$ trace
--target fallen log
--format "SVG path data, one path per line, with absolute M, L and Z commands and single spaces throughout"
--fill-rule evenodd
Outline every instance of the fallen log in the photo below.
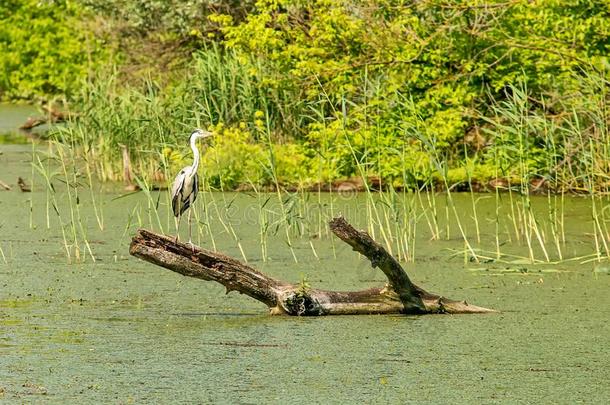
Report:
M 365 232 L 355 230 L 344 218 L 340 217 L 330 221 L 330 227 L 333 233 L 371 261 L 372 266 L 381 269 L 388 279 L 387 286 L 358 291 L 340 292 L 311 288 L 303 284 L 294 284 L 272 278 L 237 260 L 219 253 L 176 241 L 172 238 L 142 229 L 138 230 L 130 245 L 130 254 L 147 261 L 186 276 L 217 282 L 225 286 L 227 292 L 236 291 L 249 296 L 267 305 L 272 314 L 284 314 L 298 316 L 313 316 L 347 314 L 390 314 L 394 313 L 411 314 L 446 313 L 450 314 L 467 313 L 488 313 L 496 311 L 426 292 L 411 282 L 407 274 L 395 258 Z
M 63 111 L 58 110 L 52 107 L 44 106 L 43 105 L 42 109 L 46 112 L 46 116 L 30 117 L 18 128 L 25 131 L 29 131 L 39 126 L 47 124 L 53 124 L 67 121 L 70 117 L 70 113 Z

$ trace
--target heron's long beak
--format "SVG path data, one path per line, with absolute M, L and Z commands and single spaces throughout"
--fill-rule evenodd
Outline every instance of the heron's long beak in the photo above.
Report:
M 212 132 L 201 130 L 203 129 L 196 129 L 196 130 L 192 132 L 189 138 L 189 143 L 191 146 L 191 148 L 196 148 L 196 144 L 199 138 L 200 139 L 204 139 L 213 136 Z
M 197 137 L 200 138 L 205 138 L 210 137 L 214 135 L 212 132 L 204 130 L 198 130 L 197 133 Z

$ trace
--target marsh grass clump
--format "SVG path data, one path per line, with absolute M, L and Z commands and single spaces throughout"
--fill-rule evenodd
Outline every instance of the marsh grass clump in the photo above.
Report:
M 56 218 L 55 224 L 60 228 L 62 237 L 64 250 L 69 263 L 83 261 L 87 254 L 94 263 L 96 259 L 88 239 L 88 224 L 81 211 L 81 194 L 80 190 L 86 188 L 78 171 L 79 166 L 74 159 L 76 155 L 64 144 L 49 143 L 46 152 L 34 151 L 32 166 L 43 181 L 42 183 L 45 189 L 45 196 L 46 226 L 49 230 L 53 225 L 52 217 Z M 30 217 L 30 227 L 34 226 Z M 29 211 L 35 210 L 33 204 Z M 96 209 L 96 217 L 100 220 Z
M 418 239 L 424 235 L 431 240 L 448 241 L 458 235 L 465 247 L 461 252 L 464 262 L 515 260 L 516 256 L 502 248 L 508 243 L 522 246 L 528 253 L 523 257 L 531 263 L 558 261 L 565 259 L 565 194 L 574 191 L 587 193 L 591 202 L 592 228 L 597 261 L 608 256 L 607 201 L 601 194 L 606 187 L 606 167 L 596 160 L 607 158 L 607 131 L 596 127 L 603 117 L 576 109 L 570 114 L 552 116 L 546 103 L 532 105 L 531 92 L 524 83 L 506 90 L 511 97 L 492 103 L 493 116 L 484 117 L 480 132 L 489 141 L 485 148 L 473 152 L 464 145 L 460 158 L 450 158 L 439 139 L 424 131 L 426 124 L 409 98 L 400 96 L 401 108 L 412 113 L 409 120 L 398 122 L 402 141 L 381 148 L 374 142 L 385 137 L 378 116 L 369 111 L 358 120 L 350 118 L 346 112 L 347 100 L 333 113 L 338 119 L 311 124 L 312 135 L 305 141 L 280 142 L 267 114 L 254 112 L 252 127 L 244 122 L 234 127 L 221 123 L 209 125 L 219 136 L 204 153 L 203 163 L 205 207 L 195 213 L 199 237 L 205 237 L 216 246 L 211 224 L 215 220 L 233 240 L 247 262 L 247 256 L 239 229 L 227 217 L 233 201 L 213 191 L 249 190 L 257 200 L 260 245 L 263 261 L 269 256 L 268 239 L 281 234 L 297 262 L 295 243 L 311 235 L 327 235 L 323 225 L 327 216 L 336 214 L 341 195 L 330 193 L 327 204 L 321 205 L 322 193 L 338 179 L 353 175 L 363 187 L 363 211 L 369 233 L 383 243 L 388 250 L 403 260 L 415 261 Z M 187 146 L 178 144 L 176 133 L 166 133 L 160 145 L 153 137 L 143 137 L 133 153 L 135 179 L 146 196 L 146 218 L 153 229 L 170 230 L 169 216 L 162 211 L 167 205 L 167 195 L 150 193 L 155 187 L 167 188 L 167 180 L 188 158 Z M 120 179 L 122 169 L 118 163 L 103 159 L 100 147 L 129 141 L 129 137 L 100 142 L 100 136 L 86 137 L 87 116 L 56 132 L 57 141 L 74 145 L 68 161 L 84 162 L 83 171 L 91 185 L 91 173 L 102 172 L 102 180 Z M 484 188 L 483 184 L 494 190 L 495 210 L 491 219 L 477 210 L 482 197 L 474 191 Z M 487 246 L 481 237 L 483 223 L 488 220 L 494 222 L 494 246 Z M 470 210 L 466 213 L 455 201 L 456 190 L 468 190 Z M 161 114 L 165 101 L 158 100 L 147 107 L 134 107 L 132 111 Z M 537 208 L 532 200 L 535 194 L 545 194 L 547 205 Z M 597 91 L 598 115 L 603 113 L 606 94 Z M 149 127 L 152 131 L 172 131 L 166 124 Z M 380 176 L 384 167 L 391 167 L 396 175 Z M 411 166 L 413 150 L 417 150 L 418 161 Z M 311 254 L 317 258 L 316 246 L 310 241 Z M 188 119 L 198 122 L 203 114 L 199 113 Z M 310 145 L 323 145 L 314 155 Z M 381 178 L 381 186 L 371 183 L 373 178 Z M 103 217 L 100 213 L 97 225 L 103 227 Z
M 386 189 L 367 188 L 365 192 L 348 196 L 333 192 L 294 192 L 279 188 L 272 192 L 259 191 L 254 184 L 253 191 L 245 193 L 216 192 L 205 180 L 198 204 L 194 207 L 195 227 L 194 242 L 216 249 L 236 248 L 246 262 L 251 259 L 266 261 L 276 253 L 268 245 L 276 246 L 279 239 L 295 261 L 318 259 L 318 243 L 333 245 L 332 237 L 319 225 L 334 215 L 342 214 L 364 228 L 400 260 L 416 262 L 420 256 L 428 256 L 431 245 L 440 253 L 449 248 L 448 258 L 460 258 L 467 267 L 477 263 L 491 263 L 511 265 L 515 263 L 558 263 L 566 260 L 597 261 L 607 260 L 608 231 L 608 216 L 601 213 L 610 207 L 606 198 L 595 195 L 588 197 L 591 211 L 591 253 L 587 253 L 584 245 L 576 251 L 566 230 L 566 199 L 572 205 L 576 199 L 562 194 L 533 195 L 513 185 L 505 191 L 496 190 L 495 196 L 430 189 L 425 186 L 416 190 L 390 188 Z M 107 204 L 102 203 L 103 195 L 86 189 L 98 187 L 88 183 L 87 160 L 79 159 L 77 150 L 51 143 L 47 152 L 36 152 L 33 166 L 37 174 L 35 184 L 42 185 L 46 191 L 46 223 L 49 228 L 57 227 L 61 232 L 65 254 L 70 262 L 81 262 L 87 257 L 96 260 L 88 238 L 94 226 L 104 233 L 104 218 L 84 218 L 83 211 L 95 212 Z M 135 178 L 141 191 L 114 198 L 133 198 L 134 202 L 126 214 L 126 224 L 121 242 L 138 227 L 145 227 L 170 234 L 174 233 L 168 191 L 155 189 L 142 179 Z M 258 255 L 250 244 L 243 245 L 254 234 L 258 239 Z

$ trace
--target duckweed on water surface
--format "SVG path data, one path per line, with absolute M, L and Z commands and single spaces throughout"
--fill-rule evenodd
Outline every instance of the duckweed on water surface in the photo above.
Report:
M 477 402 L 585 402 L 603 404 L 610 400 L 605 371 L 610 358 L 607 340 L 610 278 L 592 272 L 601 265 L 576 260 L 544 265 L 518 259 L 511 265 L 508 253 L 522 254 L 526 241 L 511 243 L 501 261 L 477 263 L 452 254 L 464 245 L 455 222 L 450 224 L 450 236 L 431 241 L 425 221 L 415 235 L 415 263 L 405 264 L 413 279 L 431 290 L 500 310 L 499 314 L 479 316 L 353 316 L 306 319 L 268 316 L 263 305 L 240 294 L 226 294 L 221 286 L 180 276 L 127 256 L 128 240 L 138 226 L 158 226 L 157 216 L 169 228 L 163 191 L 118 198 L 118 192 L 96 187 L 98 209 L 104 209 L 104 227 L 101 231 L 86 192 L 80 202 L 83 229 L 96 261 L 85 255 L 68 264 L 58 219 L 51 209 L 50 228 L 46 228 L 46 189 L 35 176 L 33 193 L 0 191 L 0 245 L 7 253 L 7 263 L 0 263 L 0 377 L 2 392 L 0 399 L 13 402 L 37 400 L 54 403 L 79 402 L 247 402 L 257 397 L 258 402 L 281 403 L 289 396 L 294 403 L 363 401 L 468 403 Z M 251 211 L 257 196 L 225 194 L 226 201 L 231 203 L 231 215 L 210 219 L 216 248 L 238 258 L 244 252 L 250 264 L 273 276 L 297 283 L 306 276 L 308 286 L 352 291 L 382 284 L 384 277 L 350 250 L 319 232 L 317 224 L 298 223 L 308 232 L 293 233 L 292 246 L 297 262 L 287 246 L 284 231 L 267 233 L 265 261 L 260 248 L 259 216 L 240 216 Z M 593 248 L 589 200 L 565 197 L 565 257 L 576 257 Z M 12 162 L 2 175 L 11 178 L 30 171 L 31 147 L 9 146 L 0 157 L 0 163 Z M 332 202 L 333 208 L 363 226 L 367 221 L 366 196 Z M 496 211 L 494 199 L 482 199 L 479 205 L 481 244 L 494 245 L 494 223 L 482 219 Z M 67 212 L 65 192 L 58 179 L 54 181 L 59 211 Z M 468 212 L 472 204 L 468 196 L 454 195 L 459 212 Z M 213 240 L 202 225 L 199 243 L 210 248 Z M 333 195 L 324 194 L 310 197 L 330 208 Z M 159 214 L 149 213 L 148 197 L 155 201 L 160 194 Z M 206 194 L 208 203 L 214 197 L 222 213 L 221 196 Z M 206 218 L 202 203 L 197 209 L 200 221 Z M 470 222 L 464 224 L 470 236 L 475 228 Z M 534 208 L 545 199 L 532 198 Z M 383 239 L 380 229 L 375 227 L 376 237 Z M 27 200 L 33 200 L 32 217 Z M 507 230 L 499 234 L 504 243 Z

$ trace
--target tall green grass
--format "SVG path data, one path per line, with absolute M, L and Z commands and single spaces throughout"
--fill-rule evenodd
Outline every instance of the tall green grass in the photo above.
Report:
M 262 62 L 211 47 L 195 56 L 187 79 L 163 88 L 151 80 L 127 87 L 118 84 L 115 75 L 97 77 L 83 90 L 78 113 L 69 124 L 54 133 L 66 184 L 76 184 L 77 165 L 90 187 L 95 181 L 119 181 L 123 176 L 121 145 L 128 147 L 134 176 L 147 202 L 130 213 L 130 222 L 173 233 L 168 191 L 156 192 L 156 188 L 167 190 L 176 171 L 191 160 L 186 138 L 193 127 L 212 127 L 218 134 L 203 156 L 201 205 L 195 213 L 196 241 L 205 241 L 216 248 L 216 225 L 232 238 L 244 260 L 249 260 L 238 225 L 231 221 L 232 200 L 222 193 L 236 188 L 250 192 L 256 205 L 261 259 L 269 258 L 268 240 L 280 234 L 295 261 L 301 260 L 294 243 L 309 237 L 311 257 L 319 257 L 313 239 L 329 236 L 325 221 L 338 213 L 345 195 L 337 190 L 337 180 L 349 178 L 363 187 L 358 214 L 350 214 L 401 260 L 416 261 L 418 241 L 423 238 L 442 244 L 458 238 L 462 247 L 457 253 L 466 262 L 525 260 L 532 263 L 562 261 L 570 258 L 566 251 L 565 194 L 580 193 L 589 197 L 594 254 L 582 260 L 610 258 L 609 206 L 610 148 L 607 80 L 599 75 L 581 73 L 582 85 L 579 93 L 566 95 L 536 95 L 528 89 L 526 79 L 506 88 L 503 98 L 489 97 L 489 110 L 473 112 L 483 146 L 476 147 L 465 141 L 449 146 L 427 126 L 426 120 L 408 95 L 399 93 L 380 104 L 370 102 L 384 84 L 382 77 L 366 78 L 358 102 L 326 93 L 322 85 L 319 98 L 311 99 L 301 93 L 298 85 L 275 81 Z M 86 232 L 76 225 L 65 235 L 66 245 L 77 245 L 78 240 L 86 241 Z M 48 170 L 41 160 L 37 166 L 44 176 L 52 206 L 53 194 Z M 482 198 L 494 199 L 494 213 L 480 212 Z M 457 191 L 468 191 L 468 210 L 455 200 Z M 103 212 L 95 206 L 98 228 L 105 227 Z M 79 211 L 71 211 L 68 223 L 79 224 Z M 493 235 L 482 234 L 488 220 L 493 224 Z M 494 192 L 487 197 L 474 193 L 480 189 Z M 534 195 L 543 195 L 545 203 L 539 206 Z M 60 146 L 73 146 L 69 153 Z

